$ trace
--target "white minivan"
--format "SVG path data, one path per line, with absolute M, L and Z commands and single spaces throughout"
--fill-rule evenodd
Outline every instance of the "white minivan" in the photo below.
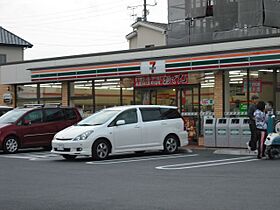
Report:
M 177 151 L 179 147 L 184 146 L 188 144 L 188 136 L 183 120 L 176 107 L 171 106 L 149 105 L 133 105 L 129 106 L 121 106 L 104 109 L 92 115 L 81 121 L 76 125 L 67 128 L 57 133 L 52 142 L 52 153 L 58 154 L 62 155 L 65 159 L 74 159 L 77 155 L 90 156 L 97 160 L 105 159 L 110 154 L 129 152 L 141 152 L 149 150 L 162 150 L 168 153 L 173 153 Z

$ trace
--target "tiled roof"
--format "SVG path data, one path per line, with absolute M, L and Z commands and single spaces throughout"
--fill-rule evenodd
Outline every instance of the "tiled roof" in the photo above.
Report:
M 26 47 L 31 48 L 33 45 L 30 43 L 21 38 L 10 32 L 0 26 L 0 45 L 10 45 Z

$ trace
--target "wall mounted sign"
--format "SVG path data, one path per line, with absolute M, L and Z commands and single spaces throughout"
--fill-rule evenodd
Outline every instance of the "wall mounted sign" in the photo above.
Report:
M 154 75 L 150 75 L 139 77 L 135 77 L 134 86 L 135 87 L 147 87 L 166 86 L 174 86 L 179 85 L 188 84 L 188 73 L 181 73 L 177 74 L 172 74 Z
M 167 72 L 165 70 L 165 60 L 156 60 L 158 61 L 153 61 L 141 62 L 141 68 L 140 66 L 141 72 L 141 74 L 154 74 L 163 73 Z

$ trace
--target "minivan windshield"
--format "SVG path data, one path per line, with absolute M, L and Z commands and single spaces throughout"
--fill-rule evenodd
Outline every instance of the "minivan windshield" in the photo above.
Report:
M 92 115 L 81 121 L 76 125 L 81 126 L 87 126 L 100 125 L 105 123 L 113 117 L 118 113 L 121 111 L 119 110 L 102 110 L 99 112 L 95 113 Z
M 0 124 L 15 123 L 25 112 L 26 114 L 26 110 L 19 109 L 16 109 L 12 110 L 6 113 L 0 117 Z

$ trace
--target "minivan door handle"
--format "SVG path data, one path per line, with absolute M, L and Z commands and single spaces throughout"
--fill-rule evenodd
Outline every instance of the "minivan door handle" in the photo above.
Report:
M 139 127 L 141 126 L 137 125 L 133 128 L 141 128 Z
M 162 122 L 161 125 L 167 125 L 167 123 L 166 122 Z

